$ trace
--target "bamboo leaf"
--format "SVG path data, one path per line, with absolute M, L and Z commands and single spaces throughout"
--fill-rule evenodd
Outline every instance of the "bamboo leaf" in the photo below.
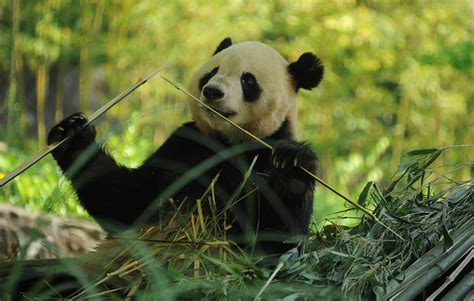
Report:
M 431 148 L 429 149 L 420 149 L 407 152 L 405 155 L 409 157 L 413 156 L 424 155 L 432 154 L 440 150 L 437 148 Z
M 449 249 L 453 244 L 453 240 L 449 233 L 448 229 L 447 229 L 446 225 L 443 225 L 442 230 L 443 234 L 444 244 L 445 249 Z
M 374 183 L 373 181 L 369 181 L 365 186 L 360 194 L 358 198 L 358 204 L 364 207 L 366 206 L 366 201 L 370 191 Z

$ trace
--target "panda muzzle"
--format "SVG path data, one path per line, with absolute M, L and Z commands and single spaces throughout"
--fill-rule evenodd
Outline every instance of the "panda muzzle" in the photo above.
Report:
M 215 87 L 211 86 L 205 86 L 203 90 L 203 95 L 206 99 L 208 101 L 212 102 L 221 100 L 226 95 L 221 90 Z

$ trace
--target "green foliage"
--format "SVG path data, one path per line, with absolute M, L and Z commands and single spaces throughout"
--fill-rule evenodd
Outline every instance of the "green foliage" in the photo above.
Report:
M 87 213 L 79 204 L 74 195 L 71 185 L 61 177 L 60 171 L 53 159 L 49 156 L 42 163 L 32 167 L 16 180 L 14 185 L 6 185 L 0 189 L 0 202 L 7 202 L 14 205 L 21 206 L 33 211 L 47 212 L 72 216 L 87 217 Z M 22 151 L 14 149 L 9 149 L 7 155 L 0 155 L 0 165 L 7 170 L 12 170 L 17 167 L 22 162 L 27 160 L 32 153 L 31 152 L 25 153 Z

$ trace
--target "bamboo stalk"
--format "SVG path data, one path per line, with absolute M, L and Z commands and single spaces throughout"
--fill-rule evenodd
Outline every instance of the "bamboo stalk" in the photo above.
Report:
M 44 157 L 62 144 L 73 136 L 68 136 L 61 141 L 47 146 L 41 150 L 21 165 L 0 179 L 0 187 L 2 187 L 8 183 Z M 140 80 L 129 88 L 108 102 L 91 115 L 89 116 L 87 124 L 83 126 L 89 125 L 115 105 L 129 95 L 134 91 L 144 84 L 153 77 L 167 67 L 167 65 L 163 66 L 163 67 L 156 69 L 146 77 Z
M 434 292 L 427 298 L 427 301 L 434 301 L 436 297 L 440 294 L 458 277 L 462 270 L 464 270 L 469 263 L 474 257 L 474 250 L 472 247 L 471 250 L 467 257 L 463 260 L 459 266 L 448 276 L 443 284 Z
M 469 273 L 461 280 L 441 299 L 442 301 L 453 300 L 474 300 L 474 292 L 473 288 L 474 278 L 474 271 L 472 271 Z
M 441 243 L 426 254 L 401 273 L 393 278 L 387 286 L 384 300 L 400 300 L 411 299 L 407 296 L 415 297 L 417 293 L 435 278 L 440 276 L 440 271 L 438 266 L 449 266 L 463 254 L 471 248 L 474 241 L 473 237 L 474 229 L 473 231 L 474 219 L 471 219 L 462 227 L 454 232 L 454 244 L 448 250 L 444 251 L 444 247 Z M 399 279 L 404 279 L 400 284 Z M 431 274 L 429 270 L 433 270 Z M 415 292 L 412 290 L 418 290 Z
M 272 274 L 261 289 L 255 297 L 254 300 L 255 301 L 261 300 L 261 296 L 265 290 L 269 285 L 279 271 L 283 266 L 283 263 L 280 262 L 277 266 Z

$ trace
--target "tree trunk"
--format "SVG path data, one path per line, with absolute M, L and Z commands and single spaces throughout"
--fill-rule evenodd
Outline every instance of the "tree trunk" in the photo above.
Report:
M 5 104 L 5 108 L 7 116 L 7 140 L 10 141 L 19 134 L 20 130 L 19 127 L 20 105 L 17 100 L 18 98 L 17 65 L 18 40 L 18 36 L 20 21 L 20 0 L 12 0 L 12 40 L 10 68 L 10 76 L 9 74 L 10 81 Z
M 48 70 L 46 65 L 43 60 L 38 65 L 36 81 L 37 97 L 37 127 L 38 141 L 40 145 L 46 145 L 46 137 L 45 114 L 45 105 L 46 95 L 48 84 Z
M 408 118 L 410 104 L 410 100 L 408 95 L 406 95 L 406 90 L 405 93 L 401 95 L 399 109 L 397 115 L 397 123 L 394 129 L 394 134 L 392 146 L 393 151 L 392 155 L 391 170 L 395 170 L 400 163 L 402 155 L 404 143 L 404 139 L 406 127 L 406 125 Z

